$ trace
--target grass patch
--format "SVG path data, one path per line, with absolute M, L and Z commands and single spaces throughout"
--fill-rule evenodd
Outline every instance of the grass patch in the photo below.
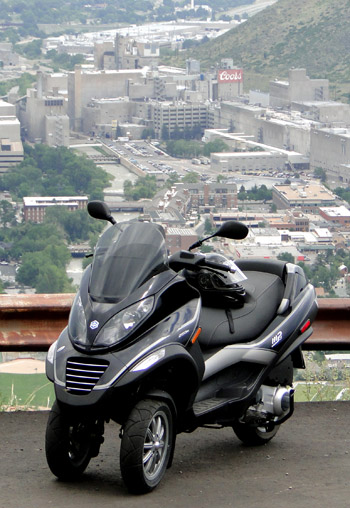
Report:
M 340 400 L 349 400 L 350 394 L 348 387 L 341 383 L 325 382 L 298 382 L 294 384 L 296 389 L 294 397 L 296 402 L 308 402 L 331 401 Z
M 55 398 L 53 384 L 47 378 L 45 374 L 14 374 L 0 373 L 0 400 L 2 409 L 12 408 L 27 409 L 50 408 Z

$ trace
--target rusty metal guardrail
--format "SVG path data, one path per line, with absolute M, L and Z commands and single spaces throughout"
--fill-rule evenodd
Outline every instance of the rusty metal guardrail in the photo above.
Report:
M 35 294 L 33 295 L 0 295 L 0 351 L 46 351 L 67 324 L 69 312 L 75 294 Z M 304 344 L 303 349 L 308 350 L 350 350 L 350 298 L 348 299 L 319 299 L 319 312 L 313 325 L 314 333 Z

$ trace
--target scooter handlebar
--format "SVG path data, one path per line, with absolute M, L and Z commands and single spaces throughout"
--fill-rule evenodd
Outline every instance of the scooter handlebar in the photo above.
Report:
M 234 270 L 232 270 L 230 266 L 223 264 L 216 263 L 204 260 L 206 261 L 202 264 L 199 265 L 201 266 L 211 268 L 217 270 L 218 270 L 229 272 L 233 272 L 234 274 Z
M 197 271 L 202 268 L 206 268 L 223 271 L 229 272 L 233 271 L 230 266 L 223 264 L 212 262 L 207 260 L 204 254 L 196 253 L 192 253 L 188 251 L 180 251 L 170 256 L 169 261 L 169 266 L 175 271 L 179 271 L 184 268 L 190 270 Z

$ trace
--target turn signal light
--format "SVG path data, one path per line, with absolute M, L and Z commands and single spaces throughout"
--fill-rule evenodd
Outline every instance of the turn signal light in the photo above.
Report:
M 201 328 L 198 328 L 195 334 L 191 340 L 192 344 L 194 344 L 198 338 L 202 330 Z

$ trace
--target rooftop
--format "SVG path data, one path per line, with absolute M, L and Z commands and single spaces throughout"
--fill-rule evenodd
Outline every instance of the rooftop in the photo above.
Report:
M 342 206 L 336 207 L 321 207 L 320 210 L 325 213 L 330 217 L 350 217 L 350 210 L 348 209 L 343 205 Z
M 87 201 L 89 197 L 85 196 L 71 196 L 57 197 L 59 196 L 54 197 L 23 197 L 23 201 L 25 206 L 48 206 L 65 204 L 69 203 L 69 204 L 80 201 Z
M 323 186 L 319 184 L 311 182 L 311 183 L 304 185 L 293 184 L 291 185 L 274 185 L 274 189 L 276 189 L 279 193 L 283 194 L 285 198 L 291 201 L 306 201 L 325 200 L 327 201 L 335 199 L 334 194 Z

